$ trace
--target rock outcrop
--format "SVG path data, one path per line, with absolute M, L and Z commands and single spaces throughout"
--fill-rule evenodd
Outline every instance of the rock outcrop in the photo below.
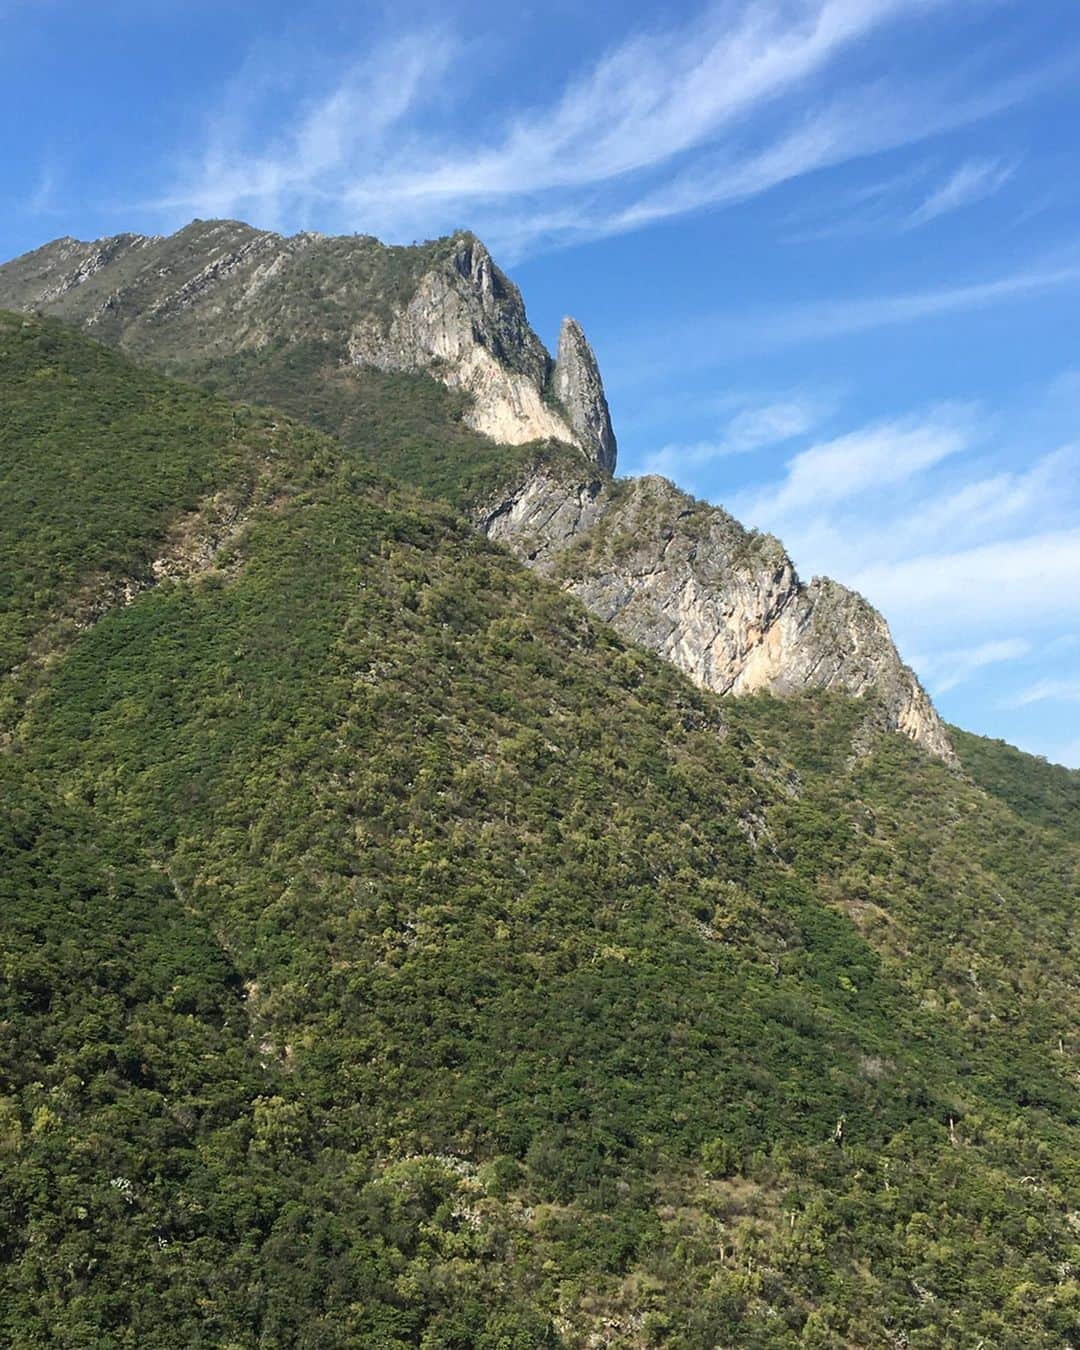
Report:
M 450 257 L 422 274 L 409 301 L 386 322 L 377 312 L 364 315 L 350 335 L 347 348 L 350 361 L 386 371 L 407 372 L 426 371 L 471 397 L 467 420 L 476 429 L 504 444 L 521 444 L 536 440 L 560 440 L 584 447 L 565 414 L 545 400 L 551 369 L 550 357 L 528 324 L 519 290 L 497 269 L 483 243 L 468 234 L 455 237 Z
M 570 425 L 582 446 L 600 468 L 608 472 L 614 472 L 617 450 L 608 407 L 596 357 L 580 325 L 568 316 L 562 322 L 553 379 L 554 392 L 569 419 Z
M 828 579 L 815 579 L 804 586 L 777 538 L 748 531 L 721 509 L 698 502 L 662 478 L 572 480 L 543 471 L 478 509 L 477 522 L 488 536 L 507 545 L 525 563 L 556 582 L 629 639 L 660 653 L 702 686 L 726 695 L 768 690 L 781 694 L 821 688 L 878 697 L 888 726 L 901 731 L 932 754 L 950 761 L 953 753 L 943 725 L 913 671 L 901 661 L 883 617 L 859 595 Z

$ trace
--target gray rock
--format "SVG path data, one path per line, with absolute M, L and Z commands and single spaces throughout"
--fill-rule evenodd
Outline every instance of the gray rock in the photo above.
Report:
M 604 471 L 613 472 L 616 465 L 617 447 L 597 360 L 578 321 L 566 316 L 562 322 L 552 383 L 555 395 L 566 412 L 573 430 L 582 446 L 598 466 Z
M 697 501 L 662 478 L 572 480 L 543 470 L 477 510 L 477 522 L 488 536 L 505 544 L 528 565 L 558 583 L 626 637 L 659 653 L 704 687 L 725 695 L 767 690 L 780 694 L 820 688 L 879 698 L 887 726 L 908 736 L 931 754 L 951 762 L 954 755 L 943 725 L 913 671 L 901 661 L 883 617 L 859 595 L 826 578 L 802 584 L 778 539 L 748 531 L 723 510 Z
M 549 355 L 529 325 L 520 292 L 494 264 L 485 246 L 470 233 L 453 237 L 450 251 L 420 276 L 408 301 L 387 318 L 374 311 L 362 315 L 348 338 L 348 359 L 386 371 L 407 372 L 425 371 L 471 396 L 467 420 L 474 428 L 505 444 L 521 444 L 536 440 L 556 440 L 587 448 L 564 413 L 544 398 L 552 369 Z

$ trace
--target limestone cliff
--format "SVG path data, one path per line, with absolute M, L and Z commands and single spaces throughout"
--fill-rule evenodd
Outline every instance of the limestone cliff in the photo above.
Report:
M 778 539 L 747 531 L 725 511 L 696 501 L 662 478 L 573 480 L 543 471 L 479 507 L 477 520 L 488 536 L 506 544 L 528 565 L 557 582 L 626 637 L 658 652 L 703 686 L 728 695 L 767 689 L 783 695 L 815 687 L 878 696 L 888 723 L 937 756 L 951 761 L 952 751 L 944 726 L 913 672 L 900 659 L 884 619 L 861 596 L 826 578 L 802 584 Z

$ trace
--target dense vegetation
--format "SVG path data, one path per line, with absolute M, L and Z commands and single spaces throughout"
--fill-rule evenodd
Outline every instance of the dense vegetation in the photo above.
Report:
M 0 502 L 12 549 L 11 640 L 38 644 L 33 679 L 17 669 L 5 717 L 0 1044 L 0 1339 L 21 1346 L 403 1346 L 658 1345 L 1058 1347 L 1075 1338 L 1080 1315 L 1075 897 L 1080 853 L 1058 830 L 873 727 L 873 706 L 840 698 L 719 702 L 616 636 L 477 537 L 445 506 L 421 499 L 317 433 L 190 393 L 50 325 L 18 320 L 2 327 L 0 382 L 19 434 L 3 441 L 4 469 L 21 493 Z M 62 618 L 88 589 L 113 598 L 90 627 Z M 66 566 L 51 563 L 54 541 L 79 530 Z M 153 561 L 178 548 L 185 567 L 163 575 Z M 55 465 L 33 492 L 21 465 Z
M 42 663 L 118 597 L 118 587 L 142 587 L 156 579 L 151 565 L 157 553 L 181 551 L 184 535 L 215 534 L 273 496 L 271 468 L 283 459 L 294 472 L 314 473 L 327 447 L 299 425 L 280 431 L 271 415 L 227 406 L 196 390 L 145 370 L 134 381 L 129 367 L 94 342 L 75 342 L 63 327 L 0 312 L 0 368 L 3 372 L 0 471 L 0 672 L 17 671 L 0 697 L 0 718 L 11 717 L 10 700 Z
M 978 736 L 954 727 L 949 729 L 954 746 L 964 768 L 984 789 L 1008 804 L 1012 810 L 1025 819 L 1061 832 L 1074 843 L 1080 843 L 1080 773 L 1024 753 L 1002 741 Z

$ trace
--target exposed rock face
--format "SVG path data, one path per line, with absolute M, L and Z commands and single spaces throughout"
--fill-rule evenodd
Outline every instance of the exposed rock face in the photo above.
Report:
M 65 237 L 0 268 L 0 307 L 42 310 L 62 317 L 127 350 L 164 361 L 175 370 L 195 369 L 209 357 L 230 356 L 278 342 L 314 341 L 329 345 L 340 361 L 395 372 L 426 372 L 470 397 L 466 420 L 481 432 L 506 445 L 553 439 L 575 446 L 604 469 L 614 467 L 615 443 L 596 360 L 577 322 L 565 321 L 556 364 L 529 325 L 522 297 L 477 238 L 466 232 L 416 248 L 390 248 L 369 237 L 331 238 L 308 233 L 285 237 L 230 221 L 196 222 L 166 239 L 126 234 L 86 244 Z
M 570 441 L 584 448 L 564 414 L 543 401 L 552 366 L 548 354 L 528 324 L 520 292 L 495 266 L 485 246 L 471 235 L 456 236 L 450 258 L 421 276 L 410 299 L 385 328 L 376 315 L 365 316 L 350 336 L 347 350 L 352 361 L 387 371 L 407 372 L 424 370 L 473 396 L 467 419 L 473 427 L 503 443 L 517 444 L 546 439 Z
M 42 271 L 43 285 L 40 294 L 41 303 L 47 304 L 58 300 L 67 293 L 88 281 L 96 274 L 131 250 L 139 248 L 150 242 L 147 237 L 133 234 L 122 234 L 88 246 L 69 237 L 58 240 L 51 248 L 50 262 L 70 259 L 70 266 L 61 268 L 58 276 L 54 265 Z
M 568 316 L 562 322 L 553 381 L 554 393 L 562 405 L 581 444 L 601 469 L 612 473 L 615 469 L 617 448 L 596 357 L 580 325 Z
M 478 511 L 478 521 L 489 536 L 508 545 L 526 563 L 557 582 L 630 639 L 658 652 L 703 686 L 727 695 L 765 689 L 783 694 L 816 687 L 879 697 L 888 723 L 940 758 L 953 759 L 945 729 L 913 672 L 900 660 L 884 619 L 861 596 L 825 578 L 802 585 L 778 539 L 747 531 L 724 511 L 693 500 L 664 479 L 652 476 L 621 482 L 602 479 L 575 482 L 542 472 Z

